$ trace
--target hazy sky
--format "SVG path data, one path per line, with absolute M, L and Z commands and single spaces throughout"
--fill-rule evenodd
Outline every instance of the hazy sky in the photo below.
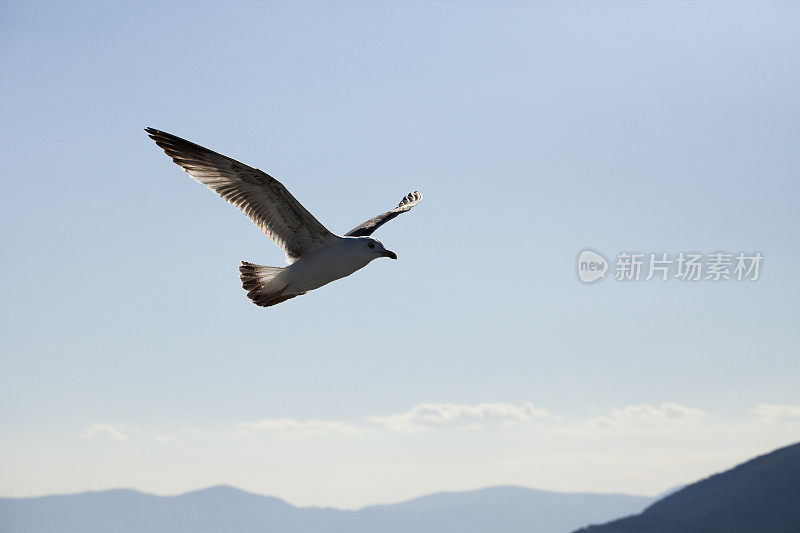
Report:
M 800 161 L 800 6 L 790 2 L 314 3 L 72 3 L 2 2 L 0 9 L 0 145 L 4 197 L 0 218 L 0 495 L 32 495 L 127 486 L 165 495 L 223 482 L 297 503 L 352 507 L 439 491 L 513 483 L 542 489 L 655 494 L 800 439 L 798 176 Z M 425 200 L 376 234 L 400 259 L 376 261 L 355 275 L 273 308 L 259 309 L 248 301 L 237 277 L 239 260 L 282 266 L 283 254 L 246 217 L 182 173 L 145 135 L 145 125 L 175 133 L 274 174 L 332 231 L 344 232 L 419 188 Z M 613 259 L 620 252 L 760 252 L 765 258 L 756 282 L 605 281 L 583 286 L 576 276 L 576 256 L 587 246 Z

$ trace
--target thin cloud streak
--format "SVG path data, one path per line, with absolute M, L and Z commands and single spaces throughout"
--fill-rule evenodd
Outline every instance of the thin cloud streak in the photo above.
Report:
M 87 439 L 100 437 L 109 438 L 113 440 L 123 442 L 128 440 L 128 436 L 124 431 L 124 426 L 107 423 L 95 423 L 90 426 L 88 430 L 81 435 L 82 437 Z
M 760 417 L 764 420 L 769 422 L 790 421 L 800 421 L 800 406 L 781 404 L 761 404 L 749 410 Z
M 619 409 L 613 409 L 609 415 L 591 418 L 587 421 L 589 425 L 600 428 L 609 428 L 616 429 L 633 428 L 650 429 L 697 421 L 705 418 L 708 414 L 700 409 L 684 406 L 670 402 L 663 402 L 658 407 L 647 403 L 627 406 Z
M 369 417 L 370 421 L 392 431 L 407 432 L 426 430 L 437 428 L 456 427 L 475 429 L 482 429 L 492 425 L 526 422 L 537 420 L 561 420 L 544 409 L 537 407 L 529 402 L 521 405 L 517 405 L 505 403 L 481 403 L 474 405 L 420 403 L 416 405 L 409 411 L 385 416 L 375 416 Z
M 519 404 L 495 402 L 474 404 L 432 403 L 420 403 L 403 412 L 384 415 L 373 415 L 360 422 L 315 419 L 301 420 L 286 417 L 237 422 L 220 431 L 203 432 L 198 429 L 170 432 L 160 428 L 151 434 L 154 440 L 161 443 L 183 441 L 193 435 L 211 437 L 229 434 L 245 436 L 260 432 L 292 432 L 319 435 L 350 435 L 381 432 L 396 433 L 410 433 L 455 430 L 486 430 L 493 428 L 527 424 L 543 424 L 542 429 L 573 432 L 589 429 L 596 430 L 650 431 L 666 429 L 707 419 L 708 414 L 701 409 L 668 402 L 657 405 L 646 403 L 629 405 L 611 410 L 606 414 L 572 422 L 530 402 Z M 762 404 L 750 410 L 766 420 L 800 420 L 800 406 Z M 80 436 L 87 438 L 101 437 L 120 442 L 128 441 L 130 432 L 121 424 L 96 423 Z
M 300 421 L 288 418 L 280 418 L 278 419 L 263 419 L 251 422 L 242 422 L 236 423 L 234 427 L 238 430 L 271 430 L 275 431 L 292 430 L 298 430 L 319 433 L 328 433 L 349 434 L 361 432 L 363 429 L 344 421 L 328 420 L 314 420 Z

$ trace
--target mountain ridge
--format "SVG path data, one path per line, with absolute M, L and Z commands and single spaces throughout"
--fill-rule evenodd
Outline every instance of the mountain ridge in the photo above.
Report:
M 516 486 L 496 486 L 467 491 L 433 493 L 394 503 L 369 505 L 356 510 L 345 510 L 328 507 L 298 507 L 277 497 L 260 495 L 227 485 L 215 485 L 175 495 L 160 496 L 128 488 L 88 491 L 74 494 L 0 498 L 0 530 L 10 533 L 40 533 L 57 530 L 63 533 L 87 533 L 113 530 L 120 533 L 153 532 L 243 533 L 261 531 L 355 533 L 381 531 L 389 532 L 414 531 L 420 532 L 451 531 L 477 532 L 498 527 L 507 532 L 568 532 L 583 525 L 639 511 L 654 500 L 650 497 L 623 494 L 561 493 Z
M 733 467 L 700 480 L 655 501 L 639 514 L 618 519 L 608 523 L 582 528 L 574 533 L 629 533 L 645 531 L 649 533 L 698 532 L 741 532 L 778 533 L 800 531 L 800 443 L 795 443 L 758 456 Z

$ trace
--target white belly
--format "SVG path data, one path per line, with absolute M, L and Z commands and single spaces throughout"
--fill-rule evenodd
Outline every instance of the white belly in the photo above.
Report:
M 289 281 L 289 291 L 293 293 L 301 293 L 318 288 L 326 284 L 349 275 L 367 265 L 370 261 L 362 256 L 355 256 L 348 254 L 346 249 L 334 248 L 303 257 L 286 268 Z

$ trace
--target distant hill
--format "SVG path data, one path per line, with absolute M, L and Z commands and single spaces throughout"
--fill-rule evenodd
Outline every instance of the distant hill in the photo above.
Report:
M 723 473 L 717 474 L 686 487 L 654 503 L 640 514 L 624 518 L 605 524 L 581 529 L 579 533 L 717 533 L 751 532 L 764 533 L 800 533 L 800 442 L 751 460 Z
M 170 497 L 161 497 L 126 489 L 32 498 L 0 498 L 0 530 L 4 533 L 108 533 L 253 533 L 257 532 L 374 533 L 392 532 L 439 533 L 443 532 L 566 533 L 578 527 L 640 511 L 654 499 L 642 496 L 556 493 L 517 487 L 495 487 L 468 492 L 435 494 L 396 504 L 371 506 L 355 511 L 346 511 L 329 508 L 298 508 L 280 499 L 252 494 L 228 486 L 219 486 Z

